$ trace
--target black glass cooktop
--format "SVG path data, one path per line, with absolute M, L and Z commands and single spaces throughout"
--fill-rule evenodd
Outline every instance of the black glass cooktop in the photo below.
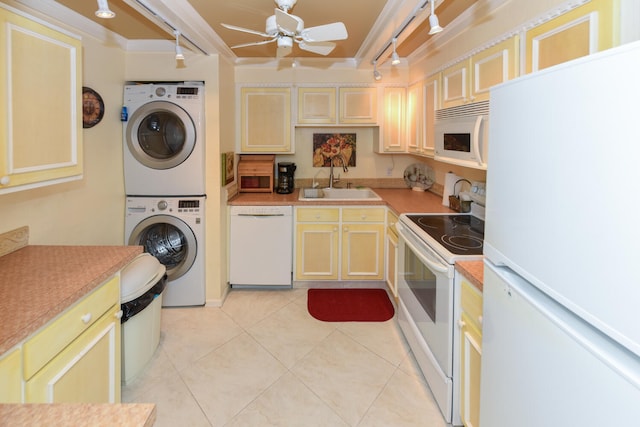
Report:
M 484 225 L 484 221 L 472 215 L 407 215 L 407 217 L 421 228 L 426 233 L 432 238 L 442 245 L 450 252 L 457 255 L 481 255 L 483 251 Z

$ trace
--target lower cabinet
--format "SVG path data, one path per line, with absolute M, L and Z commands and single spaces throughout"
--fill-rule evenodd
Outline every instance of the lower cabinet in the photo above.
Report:
M 459 320 L 460 334 L 460 351 L 461 377 L 460 400 L 460 413 L 463 424 L 468 427 L 479 427 L 480 404 L 481 360 L 482 350 L 481 346 L 482 340 L 482 293 L 467 281 L 463 276 L 460 284 L 462 312 Z
M 0 357 L 0 377 L 2 380 L 2 385 L 0 388 L 0 403 L 22 403 L 22 386 L 21 363 L 22 357 L 20 348 L 14 348 Z
M 303 281 L 338 280 L 382 280 L 384 276 L 384 220 L 385 208 L 369 207 L 352 207 L 346 208 L 334 207 L 322 208 L 296 208 L 296 266 L 295 279 Z
M 398 236 L 395 228 L 398 218 L 396 214 L 389 209 L 387 212 L 387 223 L 386 246 L 385 251 L 386 255 L 385 262 L 385 281 L 391 292 L 394 297 L 397 298 L 397 274 Z
M 0 377 L 4 385 L 0 388 L 0 403 L 120 403 L 121 366 L 120 287 L 119 275 L 115 275 L 62 313 L 15 348 L 0 358 Z M 5 380 L 10 386 L 4 387 Z

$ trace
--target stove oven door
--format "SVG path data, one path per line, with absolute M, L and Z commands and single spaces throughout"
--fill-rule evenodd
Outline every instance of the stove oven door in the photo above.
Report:
M 399 239 L 398 246 L 398 289 L 400 326 L 411 347 L 413 352 L 447 422 L 451 422 L 452 412 L 453 384 L 452 377 L 453 365 L 454 267 L 443 260 L 411 231 L 397 222 Z

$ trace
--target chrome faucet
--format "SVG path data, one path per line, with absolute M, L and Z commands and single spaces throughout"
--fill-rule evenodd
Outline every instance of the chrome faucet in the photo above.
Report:
M 346 161 L 343 155 L 341 154 L 336 154 L 330 158 L 330 165 L 329 184 L 329 188 L 333 188 L 333 184 L 338 182 L 340 181 L 340 177 L 338 174 L 338 178 L 334 178 L 334 159 L 338 158 L 342 162 L 343 172 L 348 172 L 348 169 Z

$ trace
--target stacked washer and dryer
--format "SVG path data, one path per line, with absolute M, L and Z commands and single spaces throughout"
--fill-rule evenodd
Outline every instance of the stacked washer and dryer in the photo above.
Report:
M 124 171 L 126 198 L 125 244 L 143 246 L 145 251 L 156 257 L 166 268 L 167 282 L 163 295 L 162 306 L 193 306 L 205 304 L 205 147 L 204 82 L 130 82 L 124 86 L 123 130 Z

